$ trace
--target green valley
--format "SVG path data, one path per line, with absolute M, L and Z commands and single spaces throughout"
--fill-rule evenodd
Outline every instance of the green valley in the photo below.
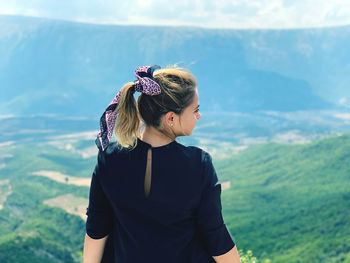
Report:
M 267 258 L 274 262 L 350 262 L 350 134 L 345 134 L 303 144 L 287 144 L 267 143 L 251 145 L 226 159 L 212 158 L 218 175 L 223 184 L 222 198 L 224 219 L 237 244 L 238 249 L 251 250 L 261 263 Z M 29 144 L 11 145 L 0 148 L 0 262 L 81 262 L 85 224 L 83 215 L 90 188 L 80 181 L 91 176 L 97 157 L 82 158 L 81 154 L 45 144 Z M 94 141 L 80 141 L 76 146 L 92 147 Z

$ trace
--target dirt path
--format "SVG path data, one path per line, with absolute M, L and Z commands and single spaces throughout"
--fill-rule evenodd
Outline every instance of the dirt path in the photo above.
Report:
M 0 211 L 3 207 L 3 205 L 6 201 L 8 195 L 9 196 L 12 192 L 12 188 L 10 184 L 10 180 L 8 179 L 4 179 L 6 180 L 0 180 Z
M 31 173 L 32 175 L 36 175 L 46 177 L 61 183 L 77 185 L 78 186 L 90 186 L 91 178 L 72 177 L 73 176 L 66 175 L 56 171 L 44 170 L 39 170 L 41 171 L 36 171 Z
M 43 203 L 49 206 L 62 208 L 64 210 L 68 213 L 80 216 L 82 219 L 86 221 L 87 216 L 86 215 L 86 209 L 88 205 L 88 199 L 80 197 L 75 196 L 72 194 L 67 194 L 59 196 L 50 199 L 44 200 Z

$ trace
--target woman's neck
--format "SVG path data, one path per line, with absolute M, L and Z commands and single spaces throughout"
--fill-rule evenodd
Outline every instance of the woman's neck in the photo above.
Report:
M 151 126 L 146 126 L 139 136 L 140 139 L 145 142 L 152 145 L 152 147 L 157 147 L 169 144 L 170 143 L 176 139 L 174 138 L 172 139 L 161 132 L 155 128 Z

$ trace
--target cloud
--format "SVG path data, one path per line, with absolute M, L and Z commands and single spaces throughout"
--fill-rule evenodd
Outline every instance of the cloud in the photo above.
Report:
M 338 0 L 329 1 L 325 0 L 316 1 L 312 0 L 297 1 L 293 0 L 220 0 L 214 1 L 204 0 L 179 0 L 170 2 L 158 0 L 131 0 L 127 1 L 115 0 L 77 0 L 73 1 L 51 0 L 29 0 L 25 1 L 19 0 L 0 0 L 0 14 L 13 14 L 42 17 L 92 23 L 105 24 L 166 25 L 178 26 L 182 25 L 191 26 L 198 26 L 210 28 L 301 28 L 333 26 L 350 24 L 350 1 Z
M 350 108 L 350 101 L 347 101 L 349 100 L 345 97 L 341 97 L 343 98 L 340 98 L 338 102 L 339 104 L 340 105 L 347 108 Z
M 348 121 L 350 121 L 350 113 L 337 113 L 339 114 L 334 114 L 334 117 Z

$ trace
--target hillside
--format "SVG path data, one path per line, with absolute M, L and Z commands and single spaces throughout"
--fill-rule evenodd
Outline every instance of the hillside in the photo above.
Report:
M 79 215 L 70 214 L 59 208 L 52 207 L 52 200 L 56 198 L 73 195 L 76 200 L 87 200 L 89 187 L 59 182 L 34 173 L 41 170 L 57 171 L 74 176 L 76 178 L 89 177 L 93 168 L 93 158 L 83 159 L 80 155 L 57 149 L 52 146 L 36 144 L 28 144 L 17 147 L 11 146 L 1 149 L 1 161 L 3 165 L 0 171 L 0 179 L 7 178 L 12 191 L 3 204 L 3 209 L 0 210 L 0 262 L 78 262 L 82 251 L 84 228 L 84 222 Z M 86 209 L 86 203 L 82 209 L 79 203 L 70 209 L 81 209 L 80 214 Z M 67 204 L 71 206 L 75 199 L 71 199 Z
M 271 143 L 250 146 L 227 159 L 214 159 L 214 163 L 220 179 L 226 185 L 222 194 L 224 217 L 239 249 L 252 250 L 259 259 L 269 258 L 274 262 L 350 262 L 350 197 L 349 192 L 350 158 L 350 134 L 329 138 L 307 144 L 289 145 Z M 78 262 L 82 251 L 84 231 L 84 222 L 81 216 L 88 197 L 88 187 L 75 184 L 72 176 L 76 179 L 90 177 L 96 157 L 83 158 L 81 154 L 43 144 L 35 144 L 1 147 L 0 185 L 2 208 L 0 212 L 0 262 Z M 85 142 L 72 145 L 77 148 L 88 147 Z M 41 171 L 56 171 L 55 176 Z M 69 176 L 67 180 L 55 179 L 61 176 Z
M 223 180 L 230 180 L 231 188 L 224 192 L 223 197 L 225 217 L 232 232 L 238 241 L 238 245 L 244 248 L 249 247 L 260 258 L 267 256 L 275 262 L 350 262 L 350 196 L 349 192 L 350 172 L 350 135 L 329 138 L 307 144 L 293 145 L 283 145 L 272 143 L 252 146 L 229 159 L 217 163 L 217 167 Z

